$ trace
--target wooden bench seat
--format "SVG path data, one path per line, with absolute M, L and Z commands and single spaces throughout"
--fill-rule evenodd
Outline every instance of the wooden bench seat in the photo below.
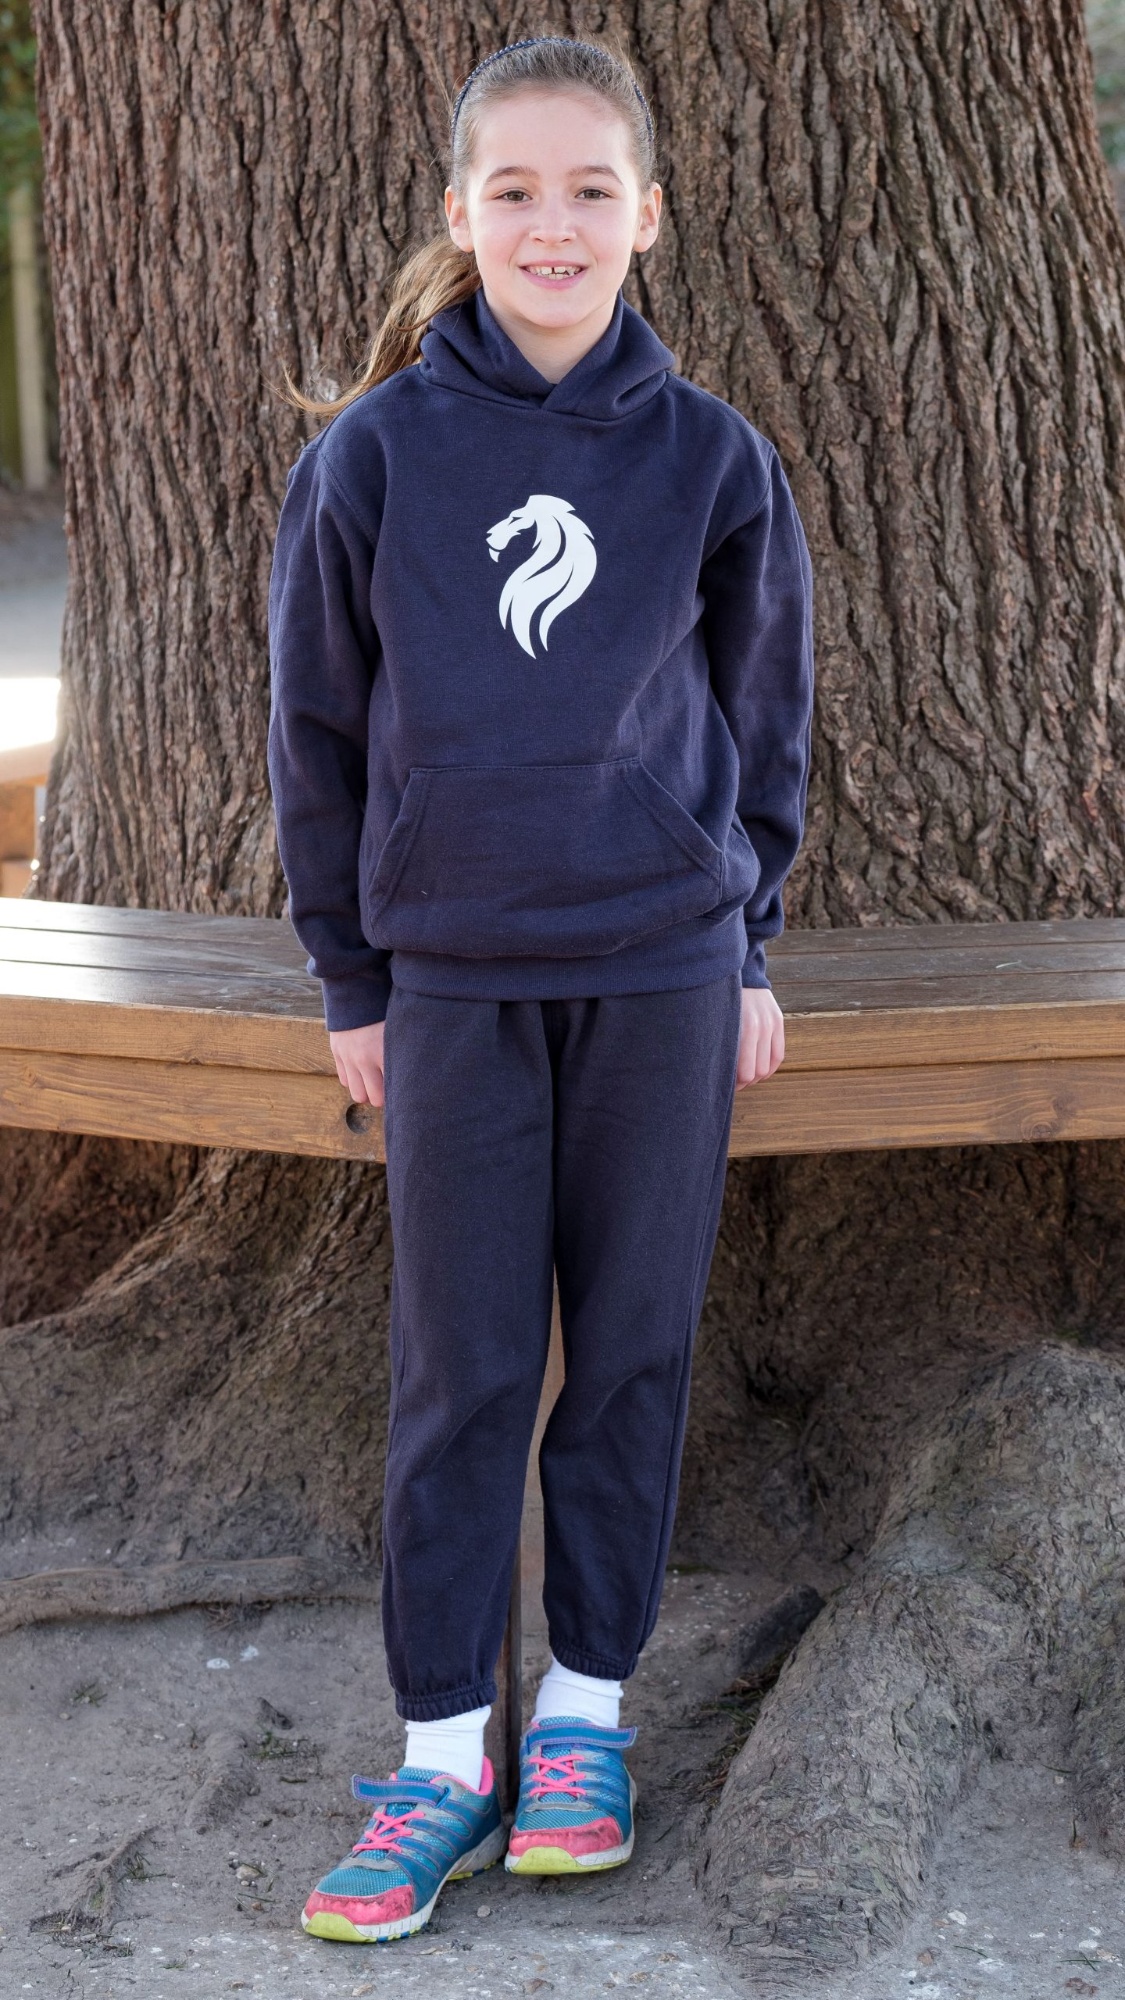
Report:
M 737 1097 L 730 1152 L 740 1155 L 1125 1135 L 1125 918 L 1070 921 L 789 932 L 769 950 L 771 977 L 787 1023 L 787 1058 L 777 1076 Z M 370 1160 L 382 1159 L 382 1115 L 368 1107 L 349 1106 L 336 1078 L 323 1025 L 319 984 L 305 972 L 306 956 L 287 922 L 0 899 L 0 1122 L 24 1126 Z
M 769 949 L 770 976 L 786 1017 L 787 1053 L 779 1073 L 737 1096 L 730 1149 L 733 1156 L 1125 1136 L 1125 919 L 790 932 Z M 320 987 L 305 971 L 306 956 L 286 921 L 172 914 L 0 899 L 0 1125 L 377 1161 L 383 1157 L 381 1113 L 348 1103 L 336 1077 L 323 1024 Z M 518 1574 L 489 1739 L 502 1790 L 511 1798 L 521 1708 Z M 536 1569 L 533 1482 L 525 1525 L 525 1573 Z M 557 1325 L 539 1427 L 559 1385 Z

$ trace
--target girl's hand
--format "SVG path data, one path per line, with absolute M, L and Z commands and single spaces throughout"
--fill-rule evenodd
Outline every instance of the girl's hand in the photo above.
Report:
M 354 1103 L 367 1103 L 379 1107 L 384 1104 L 383 1048 L 385 1022 L 381 1022 L 349 1030 L 329 1032 L 329 1041 L 339 1079 Z
M 770 989 L 743 988 L 742 992 L 741 1027 L 736 1078 L 736 1091 L 768 1077 L 778 1068 L 784 1057 L 784 1025 L 782 1013 Z

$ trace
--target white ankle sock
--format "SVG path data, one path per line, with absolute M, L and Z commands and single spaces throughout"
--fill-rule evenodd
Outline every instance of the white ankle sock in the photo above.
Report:
M 475 1790 L 479 1790 L 483 1771 L 484 1747 L 484 1727 L 491 1713 L 491 1706 L 485 1706 L 451 1717 L 429 1722 L 408 1721 L 403 1766 L 454 1776 Z
M 572 1671 L 559 1662 L 552 1653 L 550 1666 L 540 1686 L 535 1706 L 534 1719 L 543 1720 L 556 1716 L 576 1716 L 602 1727 L 618 1728 L 622 1690 L 621 1681 L 595 1678 Z

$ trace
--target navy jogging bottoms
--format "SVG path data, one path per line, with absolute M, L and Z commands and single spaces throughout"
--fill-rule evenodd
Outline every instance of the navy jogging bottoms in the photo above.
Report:
M 493 1700 L 528 1457 L 549 1342 L 553 1266 L 558 1280 L 566 1379 L 539 1452 L 546 1539 L 545 1605 L 552 1651 L 570 1669 L 606 1679 L 630 1676 L 656 1620 L 675 1507 L 693 1343 L 717 1232 L 727 1159 L 740 1023 L 739 974 L 692 989 L 579 999 L 464 1001 L 393 988 L 385 1028 L 385 1140 L 394 1256 L 390 1322 L 392 1378 L 384 1518 L 383 1621 L 389 1668 L 400 1716 L 435 1721 Z

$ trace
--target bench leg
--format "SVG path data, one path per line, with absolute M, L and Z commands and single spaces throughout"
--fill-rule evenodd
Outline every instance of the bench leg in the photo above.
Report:
M 517 1551 L 510 1593 L 508 1619 L 496 1668 L 497 1694 L 485 1732 L 485 1750 L 493 1765 L 502 1811 L 514 1811 L 518 1790 L 518 1756 L 522 1717 L 522 1669 L 521 1560 Z
M 521 1537 L 512 1580 L 508 1622 L 496 1669 L 497 1697 L 486 1730 L 486 1749 L 495 1770 L 502 1810 L 514 1810 L 518 1791 L 518 1749 L 523 1724 L 522 1641 L 524 1593 L 531 1618 L 541 1601 L 543 1578 L 542 1498 L 539 1486 L 537 1456 L 542 1433 L 563 1381 L 563 1355 L 557 1293 L 555 1289 L 550 1348 L 528 1466 Z

